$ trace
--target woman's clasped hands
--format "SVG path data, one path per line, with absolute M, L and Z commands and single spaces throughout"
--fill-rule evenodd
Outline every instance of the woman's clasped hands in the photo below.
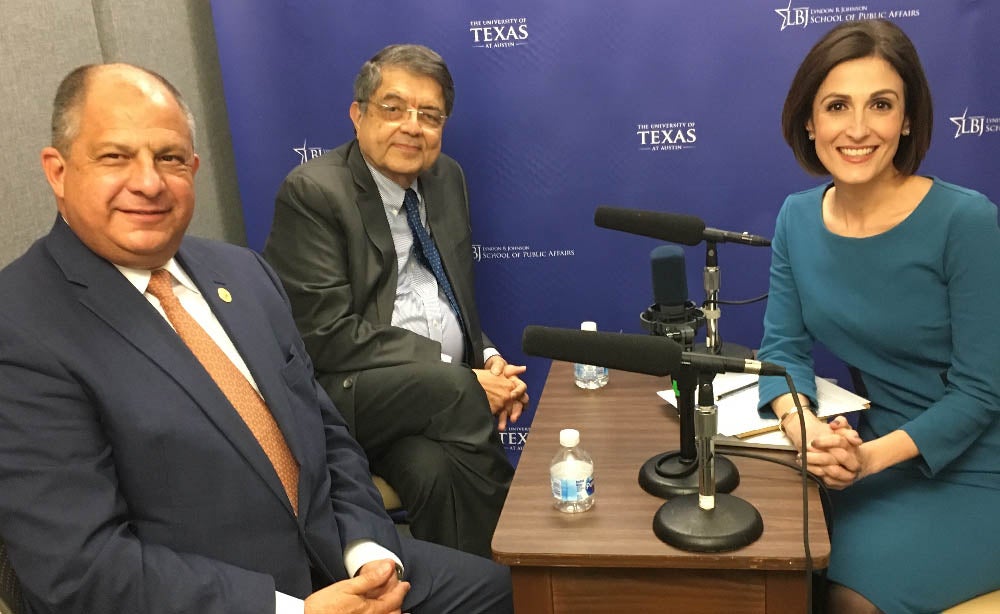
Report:
M 821 421 L 811 414 L 807 414 L 807 436 L 806 459 L 808 471 L 821 479 L 829 488 L 842 489 L 852 484 L 866 475 L 863 442 L 860 436 L 842 415 L 826 423 Z M 786 425 L 786 432 L 797 448 L 801 451 L 799 424 Z M 796 459 L 801 464 L 801 452 Z

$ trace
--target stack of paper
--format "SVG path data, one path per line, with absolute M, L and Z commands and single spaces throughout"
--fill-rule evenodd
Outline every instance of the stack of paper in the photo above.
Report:
M 773 417 L 762 417 L 756 409 L 759 399 L 757 387 L 757 375 L 740 373 L 724 373 L 716 376 L 712 382 L 718 408 L 718 433 L 743 439 L 762 436 L 762 443 L 779 443 L 785 437 L 781 434 L 766 435 L 778 431 L 778 419 Z M 821 418 L 828 418 L 847 413 L 867 409 L 870 405 L 869 401 L 825 379 L 816 377 L 817 401 L 816 414 Z M 676 399 L 673 389 L 657 392 L 661 398 L 676 407 Z

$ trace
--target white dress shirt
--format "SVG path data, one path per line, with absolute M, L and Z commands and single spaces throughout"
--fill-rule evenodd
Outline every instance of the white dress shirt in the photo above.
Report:
M 406 190 L 369 165 L 370 170 L 378 188 L 391 234 L 397 261 L 397 285 L 391 324 L 441 343 L 442 360 L 452 362 L 454 358 L 462 359 L 465 345 L 461 326 L 445 294 L 440 288 L 432 271 L 417 258 L 413 248 L 414 240 L 403 205 Z M 426 207 L 415 180 L 410 187 L 417 193 L 419 204 L 418 208 L 422 224 L 427 227 Z

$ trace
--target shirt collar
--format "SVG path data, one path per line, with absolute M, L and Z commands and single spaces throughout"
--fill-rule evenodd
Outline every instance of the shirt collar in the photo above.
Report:
M 136 289 L 141 293 L 145 293 L 150 280 L 152 271 L 147 269 L 139 269 L 127 267 L 115 264 L 115 266 Z M 162 268 L 167 270 L 177 282 L 189 290 L 197 294 L 200 294 L 196 286 L 188 275 L 178 263 L 175 258 L 171 258 Z
M 398 215 L 403 205 L 406 190 L 376 169 L 365 159 L 365 163 L 370 171 L 378 189 L 381 198 L 384 205 L 391 210 L 394 214 Z M 420 198 L 420 192 L 418 188 L 418 181 L 414 180 L 410 186 L 418 195 L 418 201 Z

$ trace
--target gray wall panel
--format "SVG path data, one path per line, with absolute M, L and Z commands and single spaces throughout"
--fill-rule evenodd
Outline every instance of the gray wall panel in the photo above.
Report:
M 55 215 L 54 201 L 40 168 L 38 152 L 48 143 L 51 100 L 60 79 L 77 65 L 106 61 L 125 61 L 152 68 L 172 81 L 186 97 L 198 124 L 197 150 L 203 162 L 196 179 L 197 207 L 190 233 L 245 245 L 245 236 L 209 2 L 205 0 L 171 0 L 164 2 L 128 0 L 0 0 L 0 107 L 4 116 L 0 124 L 0 166 L 3 170 L 0 185 L 0 267 L 14 259 L 49 228 Z
M 124 61 L 145 66 L 162 74 L 182 92 L 196 117 L 198 132 L 196 148 L 201 159 L 201 166 L 196 179 L 196 213 L 190 229 L 192 234 L 245 244 L 245 234 L 238 194 L 232 148 L 222 92 L 222 85 L 209 2 L 205 0 L 154 2 L 147 0 L 94 0 L 98 34 L 106 61 Z
M 39 163 L 39 151 L 50 142 L 51 102 L 60 79 L 78 64 L 100 61 L 101 54 L 90 0 L 0 0 L 0 106 L 3 116 L 0 126 L 0 199 L 0 267 L 24 251 L 34 240 L 46 232 L 55 218 L 55 203 Z

